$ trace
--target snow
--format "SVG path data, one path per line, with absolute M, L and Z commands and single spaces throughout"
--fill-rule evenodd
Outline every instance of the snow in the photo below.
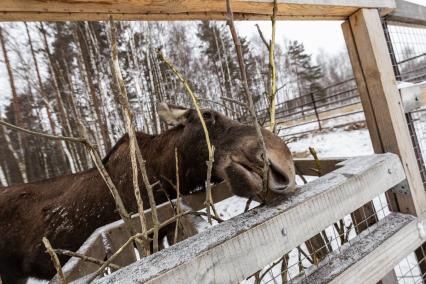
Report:
M 351 131 L 346 131 L 342 129 L 335 130 L 337 131 L 318 134 L 310 134 L 306 137 L 296 141 L 288 143 L 290 150 L 298 157 L 305 152 L 311 147 L 315 148 L 319 158 L 332 157 L 350 157 L 364 155 L 370 155 L 374 153 L 369 134 L 367 129 L 363 129 Z

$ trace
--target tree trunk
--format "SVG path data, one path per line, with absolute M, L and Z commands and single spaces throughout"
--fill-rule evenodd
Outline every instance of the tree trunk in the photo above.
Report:
M 88 40 L 83 30 L 83 27 L 79 26 L 76 33 L 76 43 L 80 51 L 79 56 L 80 56 L 82 76 L 85 78 L 85 82 L 90 95 L 91 100 L 95 113 L 95 119 L 101 133 L 104 149 L 103 153 L 107 152 L 111 147 L 111 145 L 108 134 L 108 130 L 105 121 L 101 112 L 101 103 L 98 97 L 94 82 L 93 83 L 94 71 L 91 67 L 93 58 L 91 57 L 90 50 L 88 46 Z M 97 83 L 100 84 L 100 82 Z
M 3 52 L 3 55 L 9 79 L 10 86 L 12 94 L 12 100 L 15 123 L 18 127 L 23 127 L 22 116 L 21 112 L 20 103 L 16 90 L 15 84 L 14 77 L 10 63 L 9 58 L 4 39 L 2 27 L 0 27 L 0 41 Z M 17 160 L 20 172 L 22 177 L 22 181 L 26 183 L 28 182 L 27 173 L 24 156 L 24 142 L 22 138 L 20 133 L 17 133 L 18 145 L 18 150 L 15 150 L 12 144 L 8 133 L 5 133 L 5 139 L 7 135 L 8 142 L 7 140 L 8 146 L 13 153 L 15 158 Z
M 43 23 L 40 22 L 41 31 L 43 39 L 45 53 L 48 60 L 49 70 L 51 74 L 55 90 L 55 97 L 58 109 L 59 114 L 59 118 L 63 133 L 67 136 L 71 136 L 72 134 L 71 128 L 69 122 L 67 118 L 60 91 L 58 80 L 59 75 L 52 61 L 52 57 L 48 43 L 45 29 L 44 28 Z M 72 173 L 76 173 L 79 169 L 79 166 L 76 161 L 77 160 L 75 150 L 73 146 L 68 144 L 63 141 L 61 141 L 68 163 Z

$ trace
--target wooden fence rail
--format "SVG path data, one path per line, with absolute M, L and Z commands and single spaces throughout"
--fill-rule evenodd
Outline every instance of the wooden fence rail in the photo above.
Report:
M 342 167 L 303 186 L 292 196 L 278 202 L 274 205 L 259 207 L 206 230 L 201 233 L 164 250 L 143 259 L 104 278 L 98 279 L 98 283 L 169 283 L 173 282 L 184 283 L 234 283 L 242 280 L 269 264 L 344 216 L 349 214 L 378 195 L 395 186 L 406 178 L 399 158 L 393 154 L 382 154 L 349 159 L 341 163 Z M 84 283 L 84 278 L 76 282 Z
M 103 259 L 111 255 L 130 237 L 122 221 L 120 220 L 99 228 L 91 235 L 78 251 L 78 253 L 98 259 Z M 72 281 L 98 270 L 98 265 L 73 257 L 64 265 L 63 270 L 68 281 Z M 190 195 L 183 197 L 183 202 L 194 211 L 198 211 L 204 207 L 205 196 L 205 192 L 197 192 Z M 319 174 L 315 170 L 315 161 L 311 159 L 296 159 L 295 163 L 299 173 L 306 176 L 315 176 Z M 223 182 L 214 186 L 212 190 L 213 200 L 217 203 L 233 195 Z M 329 158 L 321 160 L 321 173 L 326 174 L 338 168 L 338 164 L 345 160 L 342 158 Z M 121 266 L 126 266 L 136 261 L 133 249 L 130 247 L 113 262 Z M 160 221 L 164 221 L 172 217 L 174 213 L 171 203 L 167 202 L 157 206 L 157 210 Z M 197 225 L 197 229 L 201 229 L 206 225 L 201 217 L 187 216 L 190 220 L 186 220 L 188 225 Z M 145 211 L 148 227 L 151 227 L 151 209 Z M 187 237 L 198 232 L 195 229 L 187 228 L 185 237 Z M 138 215 L 133 215 L 132 220 L 135 226 L 139 226 L 139 219 Z M 57 279 L 53 278 L 51 283 L 57 283 Z

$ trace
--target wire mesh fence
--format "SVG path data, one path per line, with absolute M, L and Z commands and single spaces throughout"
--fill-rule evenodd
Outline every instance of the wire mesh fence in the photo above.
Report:
M 398 81 L 411 82 L 415 83 L 425 81 L 426 79 L 426 27 L 421 25 L 410 24 L 394 22 L 385 20 L 383 24 L 385 35 L 387 40 L 396 78 Z
M 285 125 L 285 128 L 279 128 L 281 136 L 287 139 L 294 137 L 298 137 L 304 134 L 319 130 L 328 129 L 335 127 L 340 127 L 359 122 L 364 122 L 365 119 L 357 89 L 355 79 L 350 77 L 350 79 L 328 86 L 315 93 L 304 95 L 281 103 L 276 106 L 276 118 L 278 125 Z M 266 124 L 269 120 L 269 116 L 268 109 L 260 109 L 257 112 L 260 123 Z
M 327 262 L 332 261 L 332 253 L 340 253 L 342 249 L 350 246 L 359 239 L 359 233 L 364 232 L 368 233 L 375 228 L 375 224 L 390 214 L 392 210 L 386 199 L 385 193 L 371 200 L 372 210 L 365 206 L 353 213 L 346 216 L 337 222 L 326 228 L 321 232 L 307 241 L 301 244 L 290 252 L 244 281 L 243 283 L 303 283 L 305 278 L 311 274 L 317 269 L 327 264 Z M 406 283 L 418 283 L 417 280 L 421 279 L 416 259 L 412 256 L 405 259 L 397 266 L 398 270 L 396 276 L 401 279 L 408 279 L 411 275 L 415 281 Z

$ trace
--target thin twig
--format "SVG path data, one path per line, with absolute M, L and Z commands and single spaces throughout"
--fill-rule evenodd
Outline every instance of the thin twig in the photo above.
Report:
M 178 152 L 176 147 L 175 150 L 175 158 L 176 178 L 176 185 L 175 187 L 177 195 L 176 202 L 176 214 L 179 215 L 180 211 L 180 198 L 179 173 L 179 169 Z M 176 221 L 174 236 L 174 244 L 178 243 L 177 242 L 179 227 L 179 218 L 177 218 Z
M 102 273 L 107 266 L 118 256 L 123 252 L 126 247 L 132 243 L 132 242 L 141 238 L 143 239 L 145 234 L 140 233 L 136 233 L 138 234 L 133 235 L 107 260 L 104 263 L 96 272 L 94 272 L 88 280 L 88 283 L 92 282 L 96 277 Z M 176 215 L 160 224 L 159 227 L 160 229 L 176 221 L 177 219 L 189 214 L 192 214 L 192 211 L 186 211 Z M 154 232 L 154 228 L 152 228 L 146 231 L 148 235 Z
M 188 215 L 189 214 L 197 216 L 206 216 L 207 218 L 208 214 L 205 212 L 195 211 L 188 211 Z M 219 223 L 221 223 L 225 221 L 219 217 L 215 216 L 216 215 L 211 215 L 211 218 L 218 222 Z
M 101 260 L 75 252 L 63 249 L 54 249 L 53 251 L 58 254 L 64 255 L 67 256 L 79 258 L 85 261 L 99 265 L 102 265 L 106 262 L 102 260 Z M 110 263 L 108 266 L 113 269 L 116 270 L 120 269 L 120 266 L 116 265 L 117 264 Z
M 126 122 L 126 126 L 129 137 L 129 146 L 132 171 L 134 192 L 138 207 L 140 223 L 141 223 L 141 230 L 145 237 L 145 241 L 147 238 L 146 231 L 147 229 L 143 203 L 141 196 L 138 179 L 138 161 L 142 176 L 143 182 L 149 197 L 149 201 L 152 214 L 151 214 L 153 222 L 154 228 L 153 248 L 154 252 L 158 250 L 158 227 L 159 223 L 157 213 L 155 201 L 153 197 L 153 190 L 146 173 L 145 161 L 143 159 L 137 141 L 135 129 L 133 122 L 133 115 L 129 105 L 127 92 L 121 72 L 119 64 L 116 34 L 116 29 L 113 21 L 111 17 L 110 22 L 110 32 L 111 44 L 112 72 L 117 84 L 119 87 L 119 100 Z M 144 249 L 145 255 L 150 255 L 150 244 L 144 243 Z
M 225 97 L 221 97 L 222 100 L 223 98 L 223 100 L 231 102 L 244 107 L 244 108 L 248 110 L 249 108 L 250 107 L 246 104 L 240 101 L 230 98 Z
M 112 195 L 116 204 L 116 207 L 120 216 L 123 220 L 130 233 L 133 234 L 135 233 L 132 227 L 130 220 L 130 216 L 127 211 L 117 189 L 107 171 L 106 170 L 98 151 L 97 146 L 90 143 L 88 138 L 87 131 L 83 124 L 79 122 L 84 137 L 82 138 L 67 137 L 47 134 L 35 131 L 25 129 L 14 125 L 0 120 L 0 124 L 17 131 L 20 131 L 24 133 L 52 140 L 62 140 L 75 143 L 80 143 L 84 145 L 88 151 L 99 173 L 106 184 Z
M 263 181 L 263 193 L 265 197 L 267 195 L 268 187 L 268 176 L 269 164 L 267 155 L 266 146 L 258 121 L 255 110 L 252 96 L 249 89 L 247 75 L 240 41 L 235 28 L 233 14 L 231 6 L 231 0 L 226 0 L 227 14 L 227 24 L 229 27 L 233 40 L 236 50 L 244 91 L 248 102 L 249 109 L 256 132 L 262 148 L 264 162 L 262 179 Z
M 316 151 L 313 147 L 309 147 L 309 150 L 314 159 L 317 173 L 318 173 L 318 176 L 321 176 L 322 174 L 321 168 L 321 164 Z
M 205 202 L 207 213 L 210 214 L 210 208 L 212 209 L 214 214 L 218 217 L 217 213 L 215 209 L 213 200 L 211 192 L 211 173 L 212 167 L 214 160 L 214 146 L 211 144 L 209 132 L 198 103 L 198 99 L 195 95 L 190 86 L 187 80 L 170 61 L 164 56 L 160 50 L 157 50 L 157 53 L 160 58 L 171 70 L 179 80 L 184 86 L 186 92 L 190 97 L 192 101 L 194 107 L 200 120 L 204 133 L 208 151 L 207 172 L 207 178 L 205 183 L 206 189 L 206 200 Z M 212 223 L 209 215 L 208 220 L 210 224 Z
M 248 198 L 246 202 L 246 203 L 245 207 L 244 212 L 247 212 L 249 209 L 251 203 L 253 199 L 254 198 Z
M 56 269 L 59 281 L 62 284 L 66 284 L 67 282 L 63 273 L 59 259 L 57 255 L 54 251 L 49 241 L 49 240 L 45 237 L 44 236 L 42 240 L 48 253 L 50 256 L 55 268 Z
M 272 28 L 272 34 L 271 43 L 269 47 L 269 60 L 271 72 L 271 86 L 269 98 L 270 100 L 270 117 L 271 131 L 276 134 L 276 122 L 275 118 L 276 108 L 277 81 L 277 75 L 275 61 L 275 51 L 276 19 L 278 7 L 277 4 L 277 0 L 274 0 L 273 14 L 271 18 Z
M 115 201 L 118 212 L 121 218 L 125 224 L 130 234 L 134 234 L 136 232 L 133 227 L 130 215 L 127 211 L 125 207 L 124 203 L 119 193 L 117 188 L 113 182 L 104 165 L 101 158 L 99 153 L 96 148 L 92 147 L 88 147 L 89 153 L 92 159 L 94 164 L 108 188 Z M 88 138 L 87 130 L 81 121 L 79 124 L 83 135 L 85 139 L 89 139 Z
M 256 26 L 258 32 L 261 39 L 265 45 L 268 50 L 270 49 L 270 45 L 266 40 L 263 34 L 263 33 L 260 28 L 258 24 L 254 25 Z
M 4 121 L 0 119 L 0 125 L 3 125 L 11 129 L 15 130 L 31 135 L 42 137 L 53 140 L 59 140 L 78 143 L 87 144 L 92 147 L 95 145 L 91 145 L 85 138 L 79 138 L 63 136 L 53 135 L 33 131 L 19 127 Z
M 211 102 L 211 103 L 219 105 L 221 107 L 222 107 L 232 113 L 232 114 L 237 115 L 237 112 L 223 104 L 219 102 L 209 99 L 201 98 L 197 98 L 201 101 Z

